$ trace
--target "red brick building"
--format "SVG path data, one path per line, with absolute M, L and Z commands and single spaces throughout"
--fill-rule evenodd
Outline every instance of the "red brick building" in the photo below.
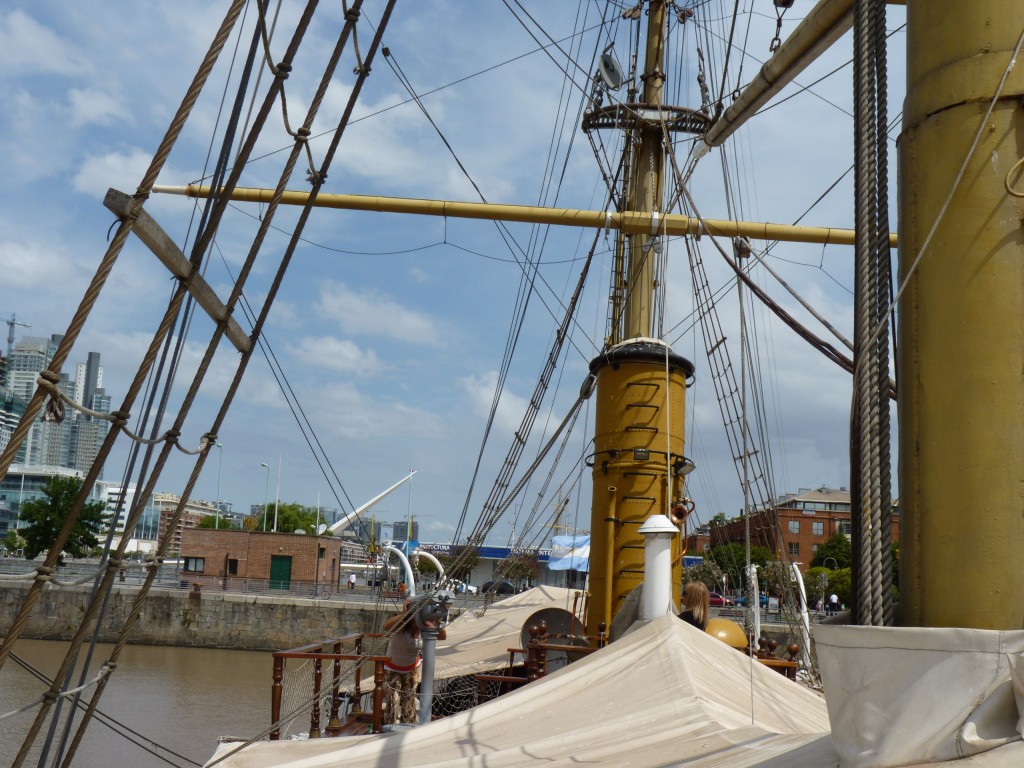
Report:
M 756 511 L 750 517 L 751 545 L 766 547 L 776 553 L 786 552 L 790 561 L 800 563 L 801 571 L 806 572 L 820 545 L 837 533 L 851 536 L 851 493 L 843 487 L 837 490 L 822 487 L 818 489 L 801 489 L 798 493 L 781 496 L 773 509 Z M 731 542 L 743 543 L 745 526 L 741 516 L 720 524 L 706 524 L 688 537 L 687 548 L 689 554 L 700 554 L 715 547 Z M 893 542 L 898 542 L 900 522 L 898 503 L 894 502 L 891 534 Z
M 183 579 L 214 587 L 220 578 L 245 579 L 256 581 L 268 581 L 271 589 L 290 590 L 295 583 L 304 583 L 337 586 L 341 578 L 348 577 L 340 571 L 342 564 L 360 556 L 352 544 L 335 537 L 227 529 L 186 528 L 182 532 L 181 554 L 183 561 Z

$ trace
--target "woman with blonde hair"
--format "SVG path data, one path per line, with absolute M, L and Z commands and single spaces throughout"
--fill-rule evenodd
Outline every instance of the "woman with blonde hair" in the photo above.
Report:
M 709 617 L 710 598 L 708 590 L 705 584 L 698 581 L 685 584 L 683 604 L 683 611 L 679 614 L 680 618 L 703 632 L 706 628 Z

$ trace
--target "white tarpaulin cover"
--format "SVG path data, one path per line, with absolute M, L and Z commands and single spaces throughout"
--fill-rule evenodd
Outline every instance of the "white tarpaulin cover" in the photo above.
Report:
M 547 586 L 539 586 L 493 603 L 484 610 L 468 610 L 447 626 L 447 639 L 438 643 L 436 658 L 436 678 L 445 678 L 486 672 L 507 666 L 509 659 L 508 648 L 521 648 L 521 631 L 527 620 L 540 609 L 559 608 L 572 611 L 574 597 L 579 591 Z
M 555 673 L 481 706 L 406 732 L 378 736 L 286 742 L 259 742 L 218 764 L 227 768 L 275 766 L 298 768 L 344 765 L 348 768 L 485 766 L 492 768 L 519 766 L 662 766 L 680 764 L 700 766 L 836 766 L 837 759 L 829 737 L 825 703 L 819 696 L 670 615 L 641 627 L 602 650 Z M 234 747 L 225 743 L 217 755 L 228 753 Z
M 816 648 L 832 723 L 834 743 L 844 768 L 879 768 L 941 761 L 977 754 L 977 758 L 964 764 L 1024 766 L 1024 752 L 1020 742 L 1024 729 L 1024 632 L 941 628 L 884 628 L 836 625 L 815 627 Z
M 682 765 L 698 768 L 838 768 L 840 761 L 830 735 L 825 703 L 819 696 L 670 615 L 638 628 L 601 651 L 507 695 L 467 711 L 405 732 L 334 739 L 256 743 L 216 764 L 225 768 L 325 768 L 342 765 L 348 768 L 514 768 L 599 766 L 641 768 Z M 924 728 L 928 718 L 944 715 L 944 700 L 955 696 L 954 686 L 982 692 L 994 681 L 991 667 L 976 678 L 953 673 L 947 680 L 938 669 L 928 700 L 903 700 L 898 687 L 913 677 L 928 678 L 935 659 L 904 657 L 905 677 L 894 667 L 884 671 L 873 666 L 872 651 L 871 633 L 860 633 L 868 642 L 850 643 L 832 628 L 822 628 L 829 648 L 850 647 L 850 661 L 831 660 L 847 669 L 842 675 L 850 701 L 833 706 L 833 716 L 841 715 L 840 743 L 866 723 L 875 735 L 892 732 L 888 742 L 921 741 L 914 731 Z M 1024 742 L 1017 741 L 959 760 L 909 763 L 911 768 L 1019 768 L 1024 765 Z M 882 694 L 882 704 L 871 704 L 864 693 L 874 687 Z M 211 763 L 238 747 L 228 742 L 220 746 Z M 860 698 L 868 712 L 855 711 L 852 699 Z

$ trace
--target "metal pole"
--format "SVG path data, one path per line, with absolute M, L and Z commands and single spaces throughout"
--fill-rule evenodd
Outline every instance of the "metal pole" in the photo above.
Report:
M 277 532 L 280 491 L 281 469 L 282 456 L 279 453 L 279 463 L 277 477 L 277 486 L 275 500 L 275 510 L 273 528 L 273 532 Z
M 219 449 L 218 460 L 217 498 L 215 503 L 216 507 L 215 518 L 215 529 L 219 529 L 220 506 L 221 486 L 222 469 L 223 447 L 224 446 L 218 442 L 214 445 Z
M 265 487 L 265 492 L 263 510 L 263 520 L 262 529 L 264 533 L 266 530 L 269 486 L 270 470 L 268 463 L 262 463 L 259 465 L 267 471 Z

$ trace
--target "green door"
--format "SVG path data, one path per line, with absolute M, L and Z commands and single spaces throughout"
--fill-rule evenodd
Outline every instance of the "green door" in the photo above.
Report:
M 286 590 L 290 588 L 292 557 L 288 556 L 272 555 L 271 559 L 269 588 Z

